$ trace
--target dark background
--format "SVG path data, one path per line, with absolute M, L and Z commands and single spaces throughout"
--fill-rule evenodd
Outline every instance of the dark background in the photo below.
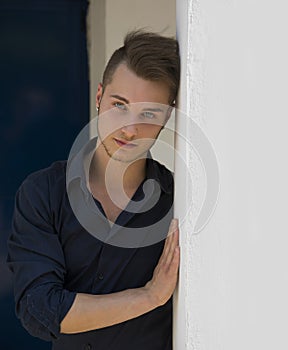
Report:
M 4 350 L 33 349 L 41 350 L 50 349 L 50 344 L 30 336 L 22 327 L 15 315 L 11 275 L 5 264 L 7 250 L 6 241 L 11 229 L 11 221 L 13 210 L 15 192 L 27 175 L 36 170 L 50 165 L 53 161 L 67 158 L 74 140 L 79 132 L 89 122 L 89 92 L 86 35 L 87 0 L 17 0 L 0 0 L 0 325 L 0 348 Z

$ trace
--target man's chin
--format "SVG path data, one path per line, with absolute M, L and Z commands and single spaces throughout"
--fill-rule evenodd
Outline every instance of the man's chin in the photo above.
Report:
M 128 163 L 132 163 L 140 159 L 146 159 L 147 157 L 147 151 L 144 151 L 140 153 L 138 152 L 136 153 L 135 151 L 134 153 L 130 152 L 122 152 L 124 153 L 117 151 L 113 153 L 108 151 L 107 152 L 108 156 L 112 159 L 119 162 Z
M 119 162 L 127 163 L 131 163 L 136 161 L 140 159 L 147 158 L 148 148 L 147 150 L 145 149 L 137 152 L 136 150 L 120 150 L 122 149 L 114 150 L 112 151 L 103 141 L 101 142 L 108 156 L 112 159 Z
M 132 163 L 140 159 L 147 158 L 147 152 L 145 152 L 139 155 L 140 154 L 134 155 L 119 155 L 117 151 L 117 154 L 113 153 L 115 154 L 108 153 L 109 157 L 114 160 L 119 162 L 128 163 Z

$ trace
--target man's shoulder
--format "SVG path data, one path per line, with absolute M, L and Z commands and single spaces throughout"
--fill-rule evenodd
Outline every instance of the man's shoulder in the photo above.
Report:
M 61 202 L 66 193 L 66 161 L 58 161 L 53 163 L 48 167 L 36 171 L 27 176 L 18 189 L 15 200 L 22 208 L 26 206 L 28 208 L 45 208 L 49 210 L 57 204 Z
M 170 170 L 164 165 L 158 161 L 154 159 L 150 159 L 150 164 L 152 164 L 148 167 L 150 168 L 149 174 L 150 176 L 148 177 L 152 177 L 156 178 L 159 182 L 162 188 L 166 192 L 173 192 L 174 182 L 174 175 L 172 171 Z M 151 168 L 153 169 L 151 175 Z
M 42 187 L 45 187 L 46 184 L 52 186 L 50 185 L 55 186 L 59 183 L 63 184 L 65 182 L 66 172 L 66 167 L 67 161 L 63 160 L 64 161 L 58 161 L 54 162 L 49 166 L 33 172 L 29 175 L 28 175 L 24 181 L 23 180 L 22 186 L 24 186 L 28 184 L 34 185 Z
M 151 160 L 161 175 L 166 176 L 173 177 L 173 172 L 169 169 L 164 164 L 159 162 L 158 160 L 152 159 Z

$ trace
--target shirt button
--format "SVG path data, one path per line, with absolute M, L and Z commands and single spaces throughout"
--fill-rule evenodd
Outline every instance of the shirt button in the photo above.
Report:
M 84 349 L 85 350 L 92 350 L 92 345 L 90 343 L 86 343 L 88 344 L 85 344 Z
M 104 277 L 102 273 L 100 273 L 99 272 L 98 277 L 99 280 L 103 280 Z

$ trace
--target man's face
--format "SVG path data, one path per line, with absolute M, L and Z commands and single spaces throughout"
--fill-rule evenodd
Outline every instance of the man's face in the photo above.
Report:
M 107 84 L 104 93 L 101 85 L 98 86 L 98 90 L 96 98 L 99 109 L 98 132 L 99 137 L 108 155 L 116 160 L 124 162 L 131 162 L 146 155 L 149 150 L 157 138 L 171 111 L 171 107 L 169 107 L 169 100 L 170 92 L 168 87 L 163 83 L 144 80 L 128 69 L 125 64 L 120 64 L 115 71 L 111 83 Z

